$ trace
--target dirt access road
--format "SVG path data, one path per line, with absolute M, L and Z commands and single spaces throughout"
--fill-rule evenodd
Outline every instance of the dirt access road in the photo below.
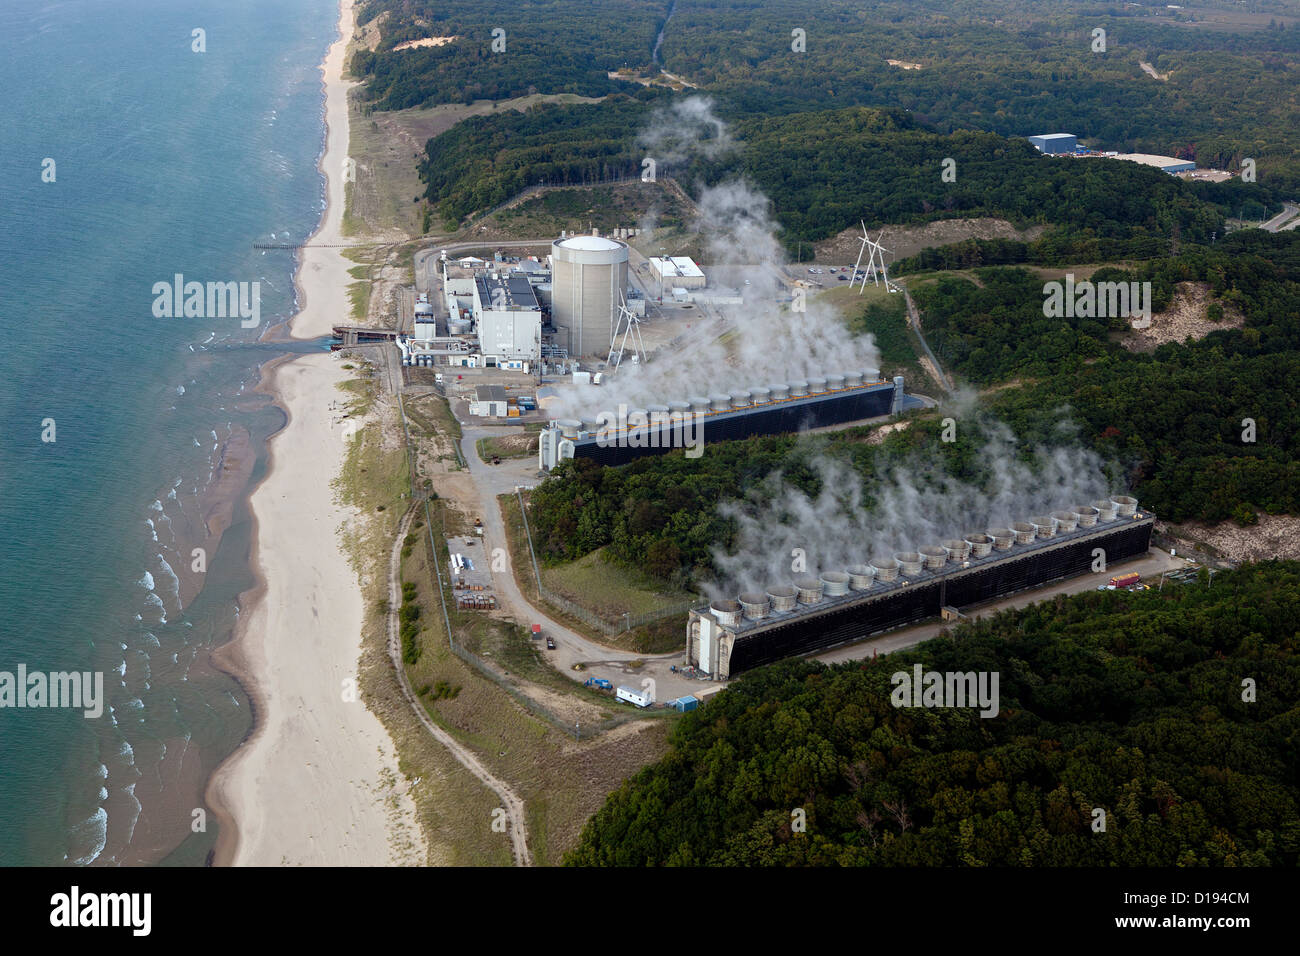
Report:
M 504 782 L 492 775 L 471 752 L 433 722 L 410 686 L 401 657 L 399 614 L 402 598 L 400 585 L 402 544 L 415 514 L 423 512 L 423 504 L 416 504 L 402 519 L 391 551 L 389 572 L 388 650 L 404 696 L 426 729 L 437 740 L 467 769 L 487 787 L 497 794 L 507 815 L 514 858 L 517 866 L 531 866 L 532 862 L 527 843 L 526 819 L 523 800 Z

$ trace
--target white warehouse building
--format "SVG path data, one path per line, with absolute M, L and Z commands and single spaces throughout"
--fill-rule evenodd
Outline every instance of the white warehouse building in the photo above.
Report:
M 650 257 L 649 263 L 653 278 L 662 284 L 664 288 L 696 289 L 706 287 L 706 277 L 697 264 L 689 257 L 675 256 L 677 257 Z

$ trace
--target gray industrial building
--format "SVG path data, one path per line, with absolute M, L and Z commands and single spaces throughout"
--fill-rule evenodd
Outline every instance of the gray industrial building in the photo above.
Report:
M 499 277 L 490 275 L 475 276 L 473 292 L 473 314 L 476 322 L 480 351 L 487 366 L 502 365 L 513 360 L 535 361 L 540 353 L 542 310 L 531 283 L 522 276 Z
M 566 349 L 569 356 L 608 356 L 616 320 L 628 287 L 628 245 L 621 241 L 600 236 L 580 235 L 558 239 L 551 246 L 551 300 L 552 320 L 558 332 L 556 344 Z
M 1038 516 L 1001 528 L 976 531 L 920 549 L 873 558 L 869 562 L 775 585 L 690 611 L 686 638 L 688 663 L 716 679 L 727 679 L 753 667 L 861 640 L 884 631 L 938 616 L 944 608 L 968 606 L 1091 571 L 1100 551 L 1109 564 L 1147 553 L 1155 516 L 1137 509 L 1136 498 L 1118 496 Z
M 1062 133 L 1031 135 L 1027 140 L 1041 152 L 1048 154 L 1064 154 L 1074 152 L 1077 148 L 1077 138 L 1074 134 Z

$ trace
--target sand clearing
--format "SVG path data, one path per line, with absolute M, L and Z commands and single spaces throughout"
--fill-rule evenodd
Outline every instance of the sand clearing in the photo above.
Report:
M 392 52 L 402 51 L 407 49 L 442 46 L 459 38 L 456 36 L 447 36 L 443 37 L 435 37 L 406 41 L 393 47 Z
M 255 565 L 265 585 L 243 596 L 244 618 L 238 639 L 218 656 L 249 688 L 258 718 L 255 734 L 214 774 L 208 798 L 223 820 L 216 861 L 238 865 L 378 865 L 425 862 L 424 843 L 389 734 L 356 692 L 364 606 L 359 584 L 338 539 L 339 525 L 355 517 L 353 509 L 338 505 L 329 480 L 340 471 L 345 451 L 343 435 L 328 406 L 340 396 L 336 386 L 348 376 L 337 356 L 321 353 L 278 363 L 264 383 L 290 415 L 288 426 L 270 440 L 272 467 L 251 498 L 257 524 Z M 302 308 L 291 324 L 294 337 L 307 338 L 326 334 L 335 322 L 349 320 L 347 261 L 336 248 L 306 248 L 298 276 Z M 341 78 L 346 39 L 332 45 L 325 61 L 327 149 L 320 165 L 328 177 L 328 206 L 315 242 L 339 242 L 343 205 L 342 165 L 348 146 L 347 87 Z M 342 37 L 353 35 L 352 0 L 341 0 Z

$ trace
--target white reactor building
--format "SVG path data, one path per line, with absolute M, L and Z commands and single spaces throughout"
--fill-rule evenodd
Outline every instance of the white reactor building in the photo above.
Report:
M 629 251 L 626 243 L 610 238 L 588 235 L 577 235 L 553 241 L 551 253 L 552 275 L 552 321 L 560 332 L 559 342 L 567 347 L 569 356 L 599 355 L 602 359 L 608 355 L 618 314 L 627 289 Z

